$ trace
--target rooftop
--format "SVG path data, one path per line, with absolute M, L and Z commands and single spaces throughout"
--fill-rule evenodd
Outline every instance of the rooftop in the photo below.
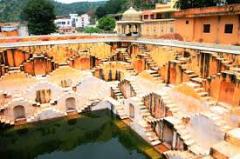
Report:
M 132 7 L 131 6 L 128 10 L 123 13 L 122 17 L 122 21 L 141 21 L 141 12 L 137 11 Z
M 221 15 L 236 15 L 240 14 L 240 4 L 236 4 L 232 5 L 228 5 L 220 6 L 209 7 L 199 8 L 187 9 L 175 12 L 174 15 L 175 18 L 189 17 L 187 18 L 196 17 L 212 16 Z

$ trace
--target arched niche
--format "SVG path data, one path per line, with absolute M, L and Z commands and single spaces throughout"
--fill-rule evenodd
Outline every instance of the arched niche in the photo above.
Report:
M 72 111 L 76 110 L 76 102 L 75 98 L 71 97 L 69 98 L 67 98 L 65 102 L 67 112 L 68 111 Z
M 24 106 L 20 105 L 16 106 L 13 108 L 14 115 L 14 119 L 16 119 L 14 120 L 21 119 L 25 118 L 25 110 Z

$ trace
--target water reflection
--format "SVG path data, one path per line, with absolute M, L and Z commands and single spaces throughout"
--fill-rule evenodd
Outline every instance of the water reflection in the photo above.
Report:
M 68 158 L 75 159 L 73 158 L 84 159 L 146 159 L 148 157 L 142 153 L 142 150 L 152 148 L 147 144 L 132 131 L 127 126 L 119 129 L 117 125 L 120 121 L 112 117 L 109 111 L 100 111 L 93 113 L 83 115 L 80 119 L 76 119 L 68 121 L 64 119 L 56 121 L 46 122 L 30 125 L 26 128 L 17 130 L 15 129 L 10 129 L 1 131 L 0 142 L 0 147 L 1 159 L 30 159 L 34 158 L 45 159 L 53 158 L 62 159 Z

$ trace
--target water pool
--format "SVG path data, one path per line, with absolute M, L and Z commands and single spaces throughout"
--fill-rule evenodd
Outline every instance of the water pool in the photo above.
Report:
M 84 114 L 80 118 L 71 120 L 63 119 L 52 121 L 47 121 L 35 124 L 28 125 L 24 128 L 14 128 L 1 130 L 0 137 L 0 149 L 1 159 L 34 159 L 32 158 L 41 159 L 139 159 L 160 158 L 160 155 L 155 150 L 128 127 L 116 118 L 108 111 L 104 109 L 104 111 L 93 112 Z

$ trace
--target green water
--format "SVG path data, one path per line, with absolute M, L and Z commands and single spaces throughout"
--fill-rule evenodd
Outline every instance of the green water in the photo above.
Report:
M 79 119 L 70 120 L 64 119 L 53 121 L 49 121 L 36 124 L 27 125 L 26 128 L 1 130 L 0 135 L 0 159 L 30 159 L 34 158 L 41 159 L 139 159 L 160 158 L 160 155 L 149 145 L 124 124 L 120 121 L 111 115 L 110 111 L 97 111 L 99 112 L 90 113 L 82 115 Z

